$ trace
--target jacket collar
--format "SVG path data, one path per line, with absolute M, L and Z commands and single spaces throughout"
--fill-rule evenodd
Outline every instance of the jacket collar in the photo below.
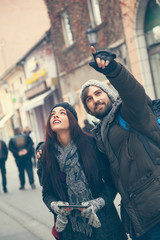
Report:
M 104 131 L 114 119 L 115 114 L 119 108 L 120 104 L 121 106 L 122 101 L 119 97 L 115 103 L 114 103 L 112 108 L 110 112 L 103 118 L 104 119 L 97 123 L 96 124 L 94 128 L 93 128 L 91 132 L 92 132 L 96 139 L 97 143 L 97 145 L 100 151 L 105 152 L 104 143 L 103 145 L 104 141 Z

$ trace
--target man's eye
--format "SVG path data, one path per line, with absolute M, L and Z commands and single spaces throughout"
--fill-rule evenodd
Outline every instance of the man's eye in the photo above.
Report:
M 92 98 L 90 97 L 86 99 L 86 103 L 87 102 L 91 101 Z
M 96 95 L 100 95 L 101 93 L 101 91 L 100 91 L 96 93 Z

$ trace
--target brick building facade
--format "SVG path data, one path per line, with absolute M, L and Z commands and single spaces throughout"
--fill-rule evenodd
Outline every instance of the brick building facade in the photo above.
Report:
M 58 74 L 61 86 L 63 99 L 69 101 L 72 95 L 72 100 L 71 102 L 76 108 L 82 119 L 86 117 L 84 111 L 78 98 L 75 97 L 74 94 L 78 95 L 82 84 L 89 79 L 94 78 L 104 81 L 106 80 L 101 74 L 97 73 L 88 66 L 88 62 L 92 57 L 90 52 L 89 45 L 86 34 L 89 24 L 97 33 L 97 41 L 96 48 L 101 49 L 105 49 L 107 48 L 114 51 L 118 56 L 117 60 L 120 61 L 127 66 L 127 67 L 144 86 L 147 92 L 151 98 L 160 97 L 160 84 L 158 76 L 160 73 L 160 8 L 157 0 L 109 0 L 45 0 L 51 24 L 52 43 L 59 68 Z
M 90 24 L 93 29 L 97 31 L 97 43 L 96 48 L 100 49 L 113 48 L 119 52 L 123 53 L 123 56 L 119 56 L 126 62 L 126 55 L 125 38 L 123 28 L 120 5 L 118 0 L 113 0 L 109 1 L 105 0 L 96 1 L 78 0 L 44 0 L 47 6 L 51 24 L 51 28 L 52 40 L 55 54 L 59 68 L 59 73 L 63 99 L 69 101 L 74 93 L 78 96 L 81 85 L 90 78 L 97 78 L 101 80 L 106 80 L 104 77 L 97 73 L 88 66 L 88 61 L 92 58 L 86 32 Z M 84 115 L 81 119 L 85 118 L 85 113 L 83 113 L 82 107 L 78 99 L 76 102 L 76 106 L 78 113 Z M 67 31 L 70 33 L 67 40 Z M 117 50 L 122 47 L 122 51 Z M 69 25 L 64 26 L 65 24 Z

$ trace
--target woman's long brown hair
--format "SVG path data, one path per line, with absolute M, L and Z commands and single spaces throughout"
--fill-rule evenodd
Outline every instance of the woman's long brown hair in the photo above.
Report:
M 77 121 L 73 115 L 70 111 L 66 109 L 67 114 L 69 121 L 71 138 L 76 146 L 79 152 L 80 156 L 80 162 L 82 167 L 83 167 L 86 177 L 91 188 L 94 191 L 98 188 L 100 184 L 99 169 L 98 162 L 99 162 L 95 153 L 95 148 L 96 146 L 92 136 L 90 134 L 84 133 L 84 132 L 80 127 Z M 61 200 L 66 201 L 67 201 L 67 197 L 63 188 L 60 178 L 59 174 L 60 172 L 56 157 L 56 152 L 55 143 L 57 143 L 57 140 L 56 133 L 52 131 L 50 124 L 50 120 L 51 116 L 50 115 L 47 122 L 46 133 L 46 141 L 44 147 L 44 156 L 43 154 L 45 164 L 46 166 L 47 174 L 49 174 L 51 178 L 52 184 L 54 191 Z

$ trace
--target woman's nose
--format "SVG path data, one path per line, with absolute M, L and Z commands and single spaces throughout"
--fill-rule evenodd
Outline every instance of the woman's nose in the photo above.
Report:
M 54 118 L 58 118 L 57 117 L 59 118 L 58 114 L 57 112 L 54 116 Z

